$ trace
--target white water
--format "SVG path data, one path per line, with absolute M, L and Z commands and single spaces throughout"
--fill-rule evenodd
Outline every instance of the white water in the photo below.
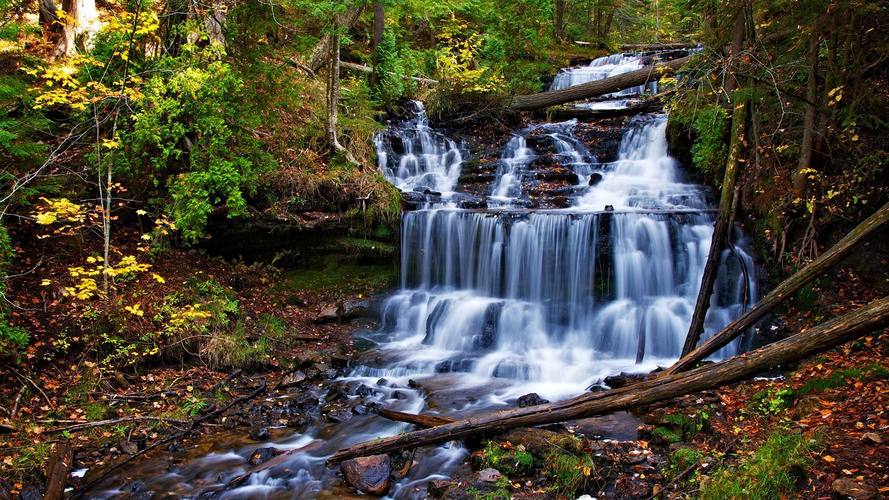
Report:
M 403 191 L 420 191 L 428 190 L 447 195 L 452 193 L 459 177 L 463 158 L 458 145 L 452 140 L 430 128 L 423 104 L 414 100 L 414 118 L 388 130 L 386 134 L 378 134 L 374 139 L 380 168 L 388 180 Z

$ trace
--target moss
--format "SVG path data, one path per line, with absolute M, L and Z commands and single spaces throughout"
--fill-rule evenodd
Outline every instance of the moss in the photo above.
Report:
M 693 465 L 700 461 L 703 457 L 702 452 L 692 447 L 684 447 L 676 450 L 670 455 L 668 465 L 665 474 L 665 479 L 672 480 Z
M 795 491 L 805 469 L 813 464 L 812 454 L 819 448 L 817 441 L 784 429 L 779 429 L 771 434 L 754 454 L 744 459 L 738 465 L 726 465 L 717 470 L 702 483 L 701 496 L 703 500 L 734 498 L 742 498 L 755 500 L 762 499 L 783 498 L 790 495 Z
M 289 272 L 286 276 L 286 287 L 292 291 L 307 290 L 319 292 L 335 290 L 347 285 L 352 291 L 363 290 L 372 291 L 385 289 L 395 283 L 396 274 L 393 266 L 385 264 L 375 264 L 363 265 L 352 263 L 343 263 L 335 256 L 331 255 L 326 258 L 322 266 L 311 269 L 300 269 Z
M 532 454 L 522 449 L 505 445 L 495 441 L 487 441 L 482 449 L 473 455 L 474 466 L 478 469 L 490 468 L 494 468 L 503 473 L 508 475 L 515 474 L 528 474 L 534 470 L 537 462 Z
M 215 369 L 251 368 L 265 365 L 270 357 L 271 349 L 267 338 L 261 336 L 258 340 L 252 341 L 246 338 L 241 324 L 239 323 L 233 332 L 219 333 L 213 336 L 207 344 L 204 353 L 210 366 Z
M 678 433 L 671 429 L 666 427 L 657 427 L 652 431 L 652 435 L 658 439 L 668 444 L 672 444 L 677 443 L 682 441 L 682 436 Z
M 98 402 L 91 402 L 84 405 L 84 414 L 85 418 L 89 421 L 96 421 L 105 419 L 108 415 L 109 409 L 106 405 Z

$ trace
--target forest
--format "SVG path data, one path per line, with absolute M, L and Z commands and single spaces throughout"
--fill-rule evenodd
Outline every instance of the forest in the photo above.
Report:
M 889 154 L 889 3 L 858 0 L 0 0 L 0 469 L 0 499 L 126 498 L 671 499 L 885 498 L 889 491 Z

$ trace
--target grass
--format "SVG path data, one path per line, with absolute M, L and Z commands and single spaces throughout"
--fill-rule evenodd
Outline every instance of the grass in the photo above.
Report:
M 750 456 L 744 459 L 737 465 L 727 465 L 720 468 L 702 482 L 700 497 L 704 500 L 719 500 L 731 498 L 741 498 L 753 500 L 783 498 L 790 495 L 795 491 L 804 471 L 814 463 L 812 456 L 818 449 L 817 441 L 785 429 L 779 429 L 772 433 L 762 445 Z
M 494 468 L 505 474 L 525 474 L 533 472 L 538 462 L 531 453 L 523 449 L 512 447 L 506 447 L 495 441 L 487 441 L 483 449 L 475 455 L 477 469 Z
M 684 447 L 676 450 L 669 456 L 669 463 L 665 472 L 665 479 L 669 481 L 672 480 L 687 469 L 701 460 L 703 456 L 702 452 L 692 447 Z
M 545 472 L 553 479 L 553 487 L 561 494 L 570 495 L 580 494 L 594 488 L 594 481 L 600 477 L 599 467 L 590 455 L 579 455 L 555 451 L 546 458 Z
M 11 455 L 11 462 L 3 462 L 9 466 L 10 474 L 8 480 L 16 482 L 32 477 L 37 473 L 45 470 L 45 465 L 51 451 L 51 444 L 43 441 L 32 445 L 20 448 L 18 454 Z

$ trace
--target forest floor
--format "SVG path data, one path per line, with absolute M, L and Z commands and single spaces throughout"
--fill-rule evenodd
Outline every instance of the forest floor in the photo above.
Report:
M 144 279 L 130 284 L 118 297 L 120 304 L 138 299 L 148 311 L 196 283 L 218 283 L 238 305 L 235 316 L 245 332 L 242 347 L 248 351 L 250 362 L 221 364 L 218 356 L 181 349 L 178 355 L 118 370 L 104 364 L 109 347 L 84 344 L 96 320 L 58 295 L 43 281 L 64 282 L 69 268 L 84 260 L 82 254 L 57 252 L 50 257 L 26 257 L 25 268 L 40 263 L 42 273 L 18 277 L 11 300 L 24 305 L 12 314 L 35 335 L 18 365 L 0 364 L 5 383 L 0 388 L 0 491 L 27 496 L 41 490 L 53 445 L 67 441 L 75 448 L 72 470 L 88 469 L 86 478 L 68 478 L 74 488 L 99 470 L 123 461 L 199 422 L 194 432 L 155 451 L 173 462 L 183 459 L 180 451 L 213 442 L 213 436 L 233 433 L 255 442 L 267 441 L 271 433 L 299 431 L 313 419 L 330 418 L 319 405 L 277 409 L 243 399 L 265 383 L 269 394 L 308 390 L 342 374 L 350 359 L 367 346 L 357 345 L 353 333 L 374 326 L 362 301 L 392 287 L 391 266 L 352 264 L 328 261 L 284 272 L 272 266 L 222 260 L 198 251 L 168 250 L 151 257 L 152 271 L 164 277 L 164 283 Z M 868 337 L 769 376 L 633 412 L 642 422 L 636 440 L 617 442 L 588 435 L 569 424 L 550 428 L 581 440 L 582 453 L 539 456 L 523 467 L 502 465 L 522 449 L 498 440 L 479 444 L 472 458 L 453 480 L 435 483 L 429 493 L 451 498 L 473 497 L 572 498 L 582 492 L 620 498 L 679 497 L 698 494 L 702 484 L 732 497 L 781 490 L 789 481 L 805 498 L 826 498 L 853 487 L 875 498 L 889 493 L 889 449 L 884 444 L 889 426 L 889 334 Z M 871 300 L 875 295 L 852 271 L 839 270 L 810 293 L 818 299 L 786 311 L 775 324 L 783 325 L 777 336 L 799 331 Z M 118 328 L 158 327 L 141 316 L 133 316 Z M 493 481 L 481 481 L 478 472 L 496 463 L 502 476 Z M 215 415 L 233 401 L 239 404 Z M 297 369 L 299 380 L 288 379 Z

